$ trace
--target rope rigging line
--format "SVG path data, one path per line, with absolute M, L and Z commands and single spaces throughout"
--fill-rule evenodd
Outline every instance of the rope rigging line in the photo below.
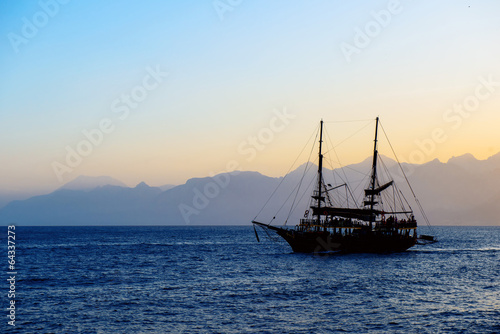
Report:
M 388 204 L 392 211 L 397 211 L 398 206 L 396 205 L 398 204 L 401 209 L 400 211 L 407 211 L 405 206 L 402 200 L 401 195 L 396 183 L 394 183 L 390 186 L 393 188 L 393 197 L 391 198 L 390 195 L 386 193 L 382 193 L 382 195 Z M 389 169 L 379 154 L 378 160 L 388 178 L 387 179 L 382 181 L 382 185 L 383 184 L 392 180 L 391 173 L 390 175 Z M 396 204 L 396 200 L 398 200 L 398 203 Z M 391 199 L 392 199 L 393 202 L 391 202 Z M 408 205 L 410 208 L 412 207 Z
M 382 192 L 380 195 L 381 199 L 382 197 L 383 199 L 381 202 L 382 206 L 384 202 L 385 203 L 389 203 L 388 205 L 391 210 L 392 211 L 396 211 L 396 208 L 395 203 L 393 207 L 392 203 L 393 204 L 390 200 L 391 199 L 387 192 Z M 379 155 L 378 157 L 379 165 L 380 166 L 382 166 L 382 168 L 386 175 L 390 175 L 390 174 L 386 165 Z M 383 179 L 381 183 L 384 184 L 388 181 Z
M 411 191 L 423 217 L 432 233 L 434 233 L 426 214 L 415 193 L 406 175 L 396 154 L 390 141 L 389 140 L 384 128 L 381 123 L 379 123 L 382 129 L 388 143 L 393 153 L 405 179 Z
M 318 136 L 319 132 L 317 130 L 315 138 L 313 142 L 306 166 L 304 169 L 304 171 L 299 183 L 294 199 L 291 206 L 287 217 L 284 223 L 284 225 L 286 225 L 291 215 L 294 208 L 295 202 L 297 198 L 301 186 L 304 178 L 309 168 L 308 169 L 310 162 L 311 156 L 313 152 L 315 145 L 314 145 Z
M 400 192 L 402 197 L 408 206 L 411 212 L 412 210 L 411 205 L 409 204 L 401 190 L 398 191 Z
M 281 211 L 285 205 L 286 205 L 290 198 L 294 193 L 297 193 L 294 191 L 298 188 L 300 184 L 296 184 L 294 188 L 289 194 L 288 196 L 280 207 L 275 214 L 269 223 L 270 224 Z M 286 223 L 288 219 L 290 216 L 291 212 L 290 212 L 285 221 L 284 225 L 286 225 Z M 308 170 L 314 165 L 310 164 L 307 170 Z M 308 187 L 309 189 L 310 185 L 314 179 L 313 177 L 312 180 L 309 185 Z M 299 199 L 299 201 L 301 200 L 303 196 Z M 291 210 L 293 211 L 292 208 Z M 292 207 L 293 209 L 293 206 Z
M 268 240 L 270 240 L 274 242 L 279 242 L 279 238 L 278 236 L 274 234 L 270 234 L 268 230 L 269 229 L 262 226 L 258 226 L 266 233 Z
M 331 150 L 333 150 L 338 162 L 341 170 L 344 175 L 345 179 L 343 179 L 339 174 L 340 179 L 346 184 L 346 188 L 347 188 L 351 196 L 356 207 L 357 208 L 359 208 L 357 202 L 354 197 L 352 193 L 349 185 L 350 183 L 345 172 L 345 170 L 341 163 L 334 145 L 327 131 L 325 131 L 327 139 L 330 143 L 332 147 L 332 149 L 331 149 L 325 153 L 325 154 L 329 152 Z M 358 130 L 356 133 L 360 131 L 362 130 Z M 353 170 L 355 169 L 350 168 Z
M 297 161 L 302 154 L 305 149 L 309 144 L 309 142 L 315 133 L 317 138 L 317 132 L 319 131 L 315 130 L 311 135 L 304 146 L 299 154 L 285 175 L 281 180 L 277 187 L 274 190 L 265 203 L 261 209 L 254 218 L 253 220 L 256 220 L 260 213 L 262 212 L 269 202 L 281 185 L 292 169 L 295 165 Z M 316 126 L 316 129 L 319 127 L 320 126 Z
M 340 175 L 337 176 L 336 168 L 335 168 L 333 162 L 332 164 L 332 159 L 327 155 L 325 155 L 324 158 L 325 163 L 330 167 L 330 171 L 332 172 L 333 182 L 334 185 L 340 184 L 340 182 L 337 182 L 337 178 L 339 178 L 343 184 L 347 185 L 347 181 L 343 179 Z M 325 128 L 325 133 L 327 140 L 325 140 L 325 146 L 327 146 L 327 148 L 330 143 L 331 145 L 331 140 Z M 330 197 L 328 189 L 326 193 L 331 206 L 333 206 Z M 340 161 L 337 161 L 338 165 L 342 168 Z M 347 195 L 345 201 L 348 202 L 348 198 Z M 325 185 L 325 189 L 327 189 L 326 186 Z M 329 151 L 328 149 L 327 152 Z M 323 182 L 324 184 L 324 179 Z M 340 200 L 339 203 L 340 205 Z
M 362 120 L 353 120 L 337 121 L 324 121 L 324 123 L 345 123 L 362 122 L 373 121 L 373 119 L 364 119 Z
M 337 144 L 336 145 L 332 145 L 332 149 L 333 149 L 340 146 L 343 143 L 356 135 L 367 127 L 372 124 L 373 120 L 369 120 L 372 121 L 368 123 L 362 127 L 354 133 L 341 141 Z M 330 151 L 327 151 L 322 154 L 326 154 Z
M 310 184 L 306 187 L 306 191 L 304 191 L 300 197 L 298 203 L 300 203 L 306 194 L 306 192 L 309 188 L 310 189 L 315 180 L 314 176 L 309 183 Z M 287 217 L 287 221 L 290 216 L 295 210 L 298 206 L 298 204 L 294 209 L 293 207 L 290 213 L 289 212 L 289 217 Z

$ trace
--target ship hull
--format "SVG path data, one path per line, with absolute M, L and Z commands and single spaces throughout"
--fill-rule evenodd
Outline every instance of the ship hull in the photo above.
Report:
M 306 232 L 276 227 L 267 225 L 262 225 L 273 230 L 285 240 L 291 247 L 294 252 L 305 253 L 339 252 L 350 253 L 380 253 L 401 252 L 405 251 L 416 244 L 417 238 L 401 235 L 397 233 L 390 233 L 379 231 L 363 231 L 362 233 L 346 235 L 334 234 L 327 231 Z
M 361 253 L 376 253 L 399 252 L 405 251 L 416 244 L 416 238 L 402 237 L 398 235 L 380 235 L 376 233 L 372 233 L 362 236 L 349 236 L 333 235 L 327 232 L 306 233 L 285 231 L 277 233 L 281 236 L 288 242 L 294 252 L 307 253 L 332 252 Z

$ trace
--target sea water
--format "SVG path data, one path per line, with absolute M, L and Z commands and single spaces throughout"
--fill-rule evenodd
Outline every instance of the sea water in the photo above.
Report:
M 405 252 L 389 254 L 295 254 L 281 239 L 269 240 L 261 230 L 258 243 L 251 227 L 26 227 L 16 227 L 16 261 L 15 326 L 8 325 L 7 238 L 4 239 L 5 269 L 2 326 L 11 333 L 343 333 L 500 333 L 500 227 L 435 227 L 434 231 L 440 242 L 426 246 L 416 246 Z

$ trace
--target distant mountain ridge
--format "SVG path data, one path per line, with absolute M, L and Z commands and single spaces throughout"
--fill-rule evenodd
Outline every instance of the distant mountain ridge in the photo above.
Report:
M 0 210 L 0 224 L 39 225 L 237 225 L 248 224 L 261 210 L 271 194 L 281 182 L 279 189 L 258 217 L 265 222 L 295 224 L 309 205 L 309 196 L 296 196 L 297 210 L 291 210 L 288 204 L 283 206 L 285 199 L 296 192 L 296 187 L 302 179 L 301 190 L 310 191 L 317 167 L 311 164 L 303 164 L 283 178 L 268 177 L 257 172 L 236 172 L 219 174 L 213 177 L 193 178 L 179 186 L 151 187 L 143 182 L 132 188 L 110 177 L 79 177 L 52 193 L 10 203 Z M 500 199 L 500 153 L 485 160 L 477 160 L 471 155 L 454 157 L 445 163 L 436 160 L 420 165 L 401 164 L 409 172 L 409 179 L 433 225 L 499 225 L 495 206 Z M 361 183 L 355 188 L 362 191 L 371 162 L 367 160 L 335 170 L 325 170 L 325 183 L 340 184 L 345 176 L 350 182 Z M 384 158 L 384 164 L 391 172 L 395 179 L 402 179 L 397 164 L 389 158 Z
M 69 182 L 65 184 L 58 189 L 77 190 L 90 190 L 101 186 L 110 185 L 118 186 L 123 187 L 127 187 L 127 185 L 120 181 L 108 176 L 97 176 L 95 177 L 82 175 Z

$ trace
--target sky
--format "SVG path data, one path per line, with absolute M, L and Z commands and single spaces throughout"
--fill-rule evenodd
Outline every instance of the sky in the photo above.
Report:
M 480 160 L 500 152 L 500 42 L 500 2 L 492 0 L 448 1 L 284 1 L 243 0 L 135 1 L 27 1 L 5 0 L 0 5 L 0 194 L 41 193 L 54 190 L 80 175 L 111 176 L 132 186 L 144 181 L 150 185 L 181 184 L 191 177 L 203 177 L 234 169 L 258 171 L 269 176 L 283 176 L 322 118 L 334 128 L 328 133 L 336 143 L 365 123 L 334 123 L 353 120 L 374 120 L 378 115 L 401 161 L 422 163 L 436 159 L 445 162 L 452 157 L 470 153 Z M 344 149 L 343 164 L 360 162 L 370 155 L 371 142 Z

